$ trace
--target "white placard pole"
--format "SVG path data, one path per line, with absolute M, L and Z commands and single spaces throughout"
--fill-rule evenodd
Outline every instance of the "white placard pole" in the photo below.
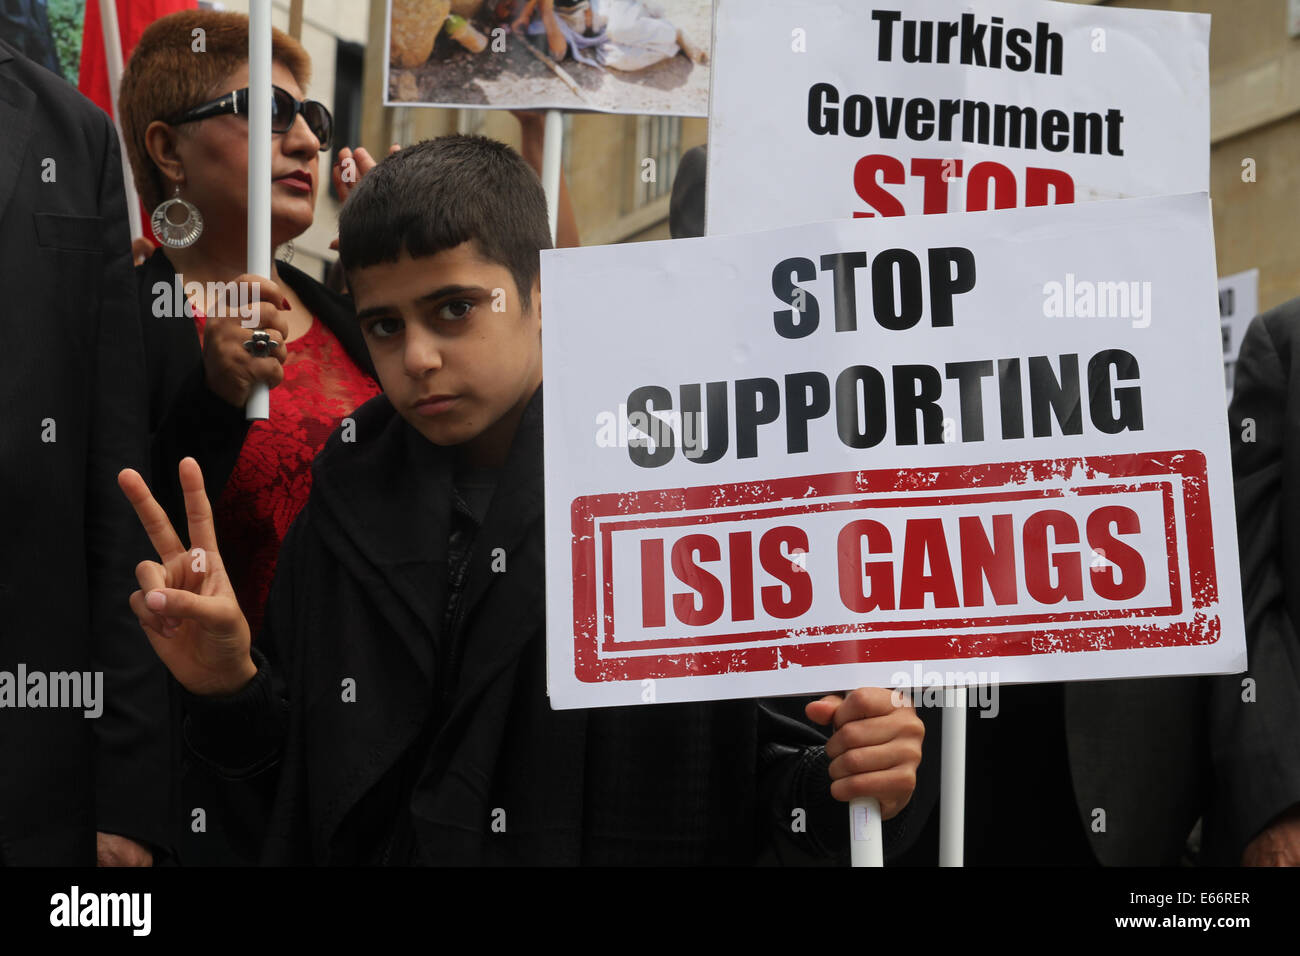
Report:
M 945 867 L 963 867 L 964 849 L 964 796 L 966 753 L 966 726 L 969 691 L 965 686 L 946 689 L 942 720 L 940 805 L 939 864 Z
M 119 25 L 115 0 L 99 0 L 99 5 L 106 61 L 112 118 L 118 135 L 122 161 L 125 197 L 132 240 L 143 236 L 139 197 L 135 186 L 128 157 L 120 145 L 124 143 L 118 108 L 118 96 L 123 67 L 123 60 Z
M 547 201 L 549 226 L 553 244 L 557 239 L 557 229 L 560 198 L 560 184 L 563 147 L 563 114 L 557 110 L 548 110 L 545 117 L 542 174 L 541 178 Z
M 248 167 L 247 270 L 250 274 L 270 277 L 272 270 L 271 225 L 271 169 L 272 41 L 271 0 L 251 0 L 249 19 Z M 261 382 L 254 384 L 246 404 L 246 418 L 251 421 L 269 419 L 269 387 Z
M 861 797 L 850 800 L 850 835 L 851 865 L 855 867 L 884 867 L 884 854 L 881 811 L 879 800 L 873 797 Z

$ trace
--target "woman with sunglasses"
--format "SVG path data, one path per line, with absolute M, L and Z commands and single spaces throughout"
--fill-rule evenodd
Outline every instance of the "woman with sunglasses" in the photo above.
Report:
M 162 245 L 136 270 L 151 394 L 152 464 L 160 501 L 176 516 L 184 514 L 176 468 L 186 455 L 198 459 L 209 486 L 227 570 L 241 601 L 260 618 L 282 539 L 309 495 L 311 461 L 346 415 L 380 391 L 350 303 L 285 261 L 275 262 L 270 277 L 247 276 L 248 20 L 244 14 L 197 10 L 165 16 L 146 29 L 123 74 L 118 106 L 134 179 Z M 303 100 L 311 59 L 299 43 L 277 29 L 272 39 L 273 82 L 271 222 L 272 247 L 282 247 L 311 227 L 321 178 L 319 154 L 330 147 L 332 118 L 321 104 Z M 183 768 L 177 837 L 184 862 L 221 864 L 254 861 L 260 840 L 260 823 L 247 809 L 256 802 L 195 768 Z M 243 408 L 254 383 L 272 387 L 270 420 L 247 423 Z M 190 815 L 196 807 L 205 807 L 204 829 L 196 833 Z
M 228 570 L 237 591 L 260 618 L 281 540 L 309 494 L 311 460 L 346 414 L 380 391 L 349 303 L 285 261 L 274 262 L 270 277 L 245 276 L 247 249 L 248 70 L 245 14 L 187 10 L 158 20 L 145 31 L 124 72 L 119 103 L 134 178 L 162 245 L 137 271 L 151 386 L 155 481 L 171 492 L 168 510 L 181 511 L 176 467 L 183 456 L 194 455 L 211 481 L 218 530 L 233 544 Z M 282 247 L 311 227 L 321 178 L 319 154 L 330 147 L 333 121 L 324 105 L 302 99 L 310 70 L 310 57 L 298 42 L 276 30 L 272 42 L 273 68 L 271 228 L 273 247 Z M 248 424 L 242 409 L 255 382 L 273 387 L 270 420 Z

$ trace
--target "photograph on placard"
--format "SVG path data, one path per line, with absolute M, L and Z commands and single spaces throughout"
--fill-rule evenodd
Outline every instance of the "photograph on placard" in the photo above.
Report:
M 711 54 L 712 0 L 389 0 L 386 104 L 477 108 L 564 109 L 637 114 L 705 116 L 708 111 Z

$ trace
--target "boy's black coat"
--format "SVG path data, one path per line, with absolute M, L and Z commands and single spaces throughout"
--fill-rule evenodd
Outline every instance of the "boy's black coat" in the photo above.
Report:
M 409 862 L 409 846 L 423 847 L 420 863 L 712 863 L 843 859 L 847 851 L 847 811 L 828 794 L 827 760 L 815 731 L 773 714 L 752 701 L 641 706 L 585 711 L 552 711 L 545 690 L 544 585 L 541 389 L 528 407 L 474 549 L 465 593 L 464 654 L 454 691 L 436 674 L 446 582 L 451 463 L 449 451 L 424 440 L 379 396 L 356 412 L 356 442 L 344 443 L 337 432 L 315 463 L 312 497 L 285 542 L 267 610 L 257 679 L 238 696 L 222 701 L 191 700 L 187 736 L 196 752 L 231 776 L 242 776 L 274 798 L 265 863 Z M 407 841 L 392 838 L 392 821 L 405 818 L 402 793 L 415 781 Z M 506 572 L 493 573 L 493 551 L 505 549 Z M 893 844 L 909 812 L 887 826 Z M 797 807 L 807 812 L 806 833 L 794 825 Z
M 237 465 L 250 424 L 241 408 L 228 404 L 207 387 L 201 342 L 192 320 L 181 313 L 182 302 L 172 301 L 177 272 L 161 247 L 134 271 L 144 335 L 145 377 L 148 384 L 150 452 L 154 494 L 177 529 L 186 528 L 184 499 L 176 474 L 180 460 L 192 455 L 200 465 L 209 499 L 217 500 Z M 174 841 L 182 862 L 201 865 L 234 865 L 257 860 L 258 829 L 264 824 L 264 814 L 255 797 L 192 766 L 181 752 L 172 755 L 178 817 L 173 821 Z M 295 291 L 310 312 L 330 330 L 359 368 L 373 379 L 374 371 L 350 298 L 337 294 L 297 268 L 280 261 L 277 266 L 280 280 Z M 196 834 L 192 829 L 192 810 L 202 806 L 211 819 L 210 827 Z M 179 703 L 173 703 L 173 717 L 180 715 Z

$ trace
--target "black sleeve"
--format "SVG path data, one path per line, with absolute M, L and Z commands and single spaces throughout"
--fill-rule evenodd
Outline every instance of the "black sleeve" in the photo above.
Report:
M 285 748 L 290 713 L 290 695 L 286 678 L 296 656 L 289 646 L 294 630 L 294 575 L 301 562 L 310 559 L 301 546 L 307 517 L 305 509 L 291 526 L 282 543 L 265 611 L 262 630 L 249 649 L 258 673 L 241 691 L 228 697 L 199 696 L 180 690 L 185 716 L 183 728 L 186 745 L 198 760 L 226 779 L 239 780 L 259 776 L 268 778 L 268 798 L 273 790 L 275 771 Z
M 262 808 L 261 818 L 268 821 L 262 860 L 275 863 L 303 863 L 311 861 L 306 812 L 301 811 L 305 796 L 302 738 L 301 703 L 291 691 L 302 658 L 297 650 L 294 605 L 297 581 L 311 578 L 310 560 L 320 544 L 310 533 L 310 501 L 290 528 L 283 542 L 265 612 L 263 628 L 250 651 L 259 672 L 239 693 L 226 698 L 198 697 L 181 691 L 185 710 L 184 734 L 187 745 L 194 756 L 223 778 L 245 782 Z
M 235 780 L 251 778 L 275 767 L 280 759 L 287 727 L 288 703 L 281 683 L 268 659 L 255 645 L 250 651 L 258 671 L 252 681 L 236 695 L 223 698 L 200 697 L 181 690 L 186 717 L 184 723 L 184 740 L 194 756 L 224 778 Z
M 142 344 L 118 140 L 111 122 L 99 112 L 96 139 L 103 144 L 98 173 L 98 212 L 103 221 L 102 264 L 88 435 L 85 533 L 93 665 L 104 677 L 104 713 L 92 723 L 95 740 L 95 828 L 119 834 L 167 852 L 171 793 L 170 785 L 167 687 L 165 673 L 129 609 L 128 597 L 135 588 L 134 566 L 151 549 L 133 512 L 117 485 L 117 473 L 126 466 L 147 472 L 147 399 L 144 384 Z
M 1300 476 L 1287 470 L 1288 460 L 1295 460 L 1300 449 L 1287 447 L 1287 430 L 1300 424 L 1286 419 L 1291 404 L 1289 354 L 1279 352 L 1268 321 L 1300 320 L 1300 314 L 1281 316 L 1271 313 L 1252 322 L 1242 344 L 1236 369 L 1234 397 L 1229 411 L 1248 662 L 1248 674 L 1213 678 L 1210 729 L 1211 756 L 1214 763 L 1216 815 L 1230 864 L 1236 865 L 1246 844 L 1277 815 L 1300 801 L 1300 638 L 1286 601 L 1287 582 L 1283 562 L 1284 536 L 1294 528 L 1297 507 L 1295 483 Z M 1247 676 L 1255 681 L 1253 695 L 1247 693 L 1242 681 Z
M 184 527 L 184 504 L 178 476 L 178 464 L 186 457 L 194 457 L 201 467 L 205 487 L 211 499 L 216 499 L 232 474 L 250 425 L 243 408 L 229 405 L 208 388 L 202 361 L 183 379 L 175 393 L 166 399 L 167 404 L 153 433 L 151 454 L 155 495 L 177 527 Z M 160 371 L 152 369 L 150 377 L 156 379 Z M 174 361 L 175 356 L 163 356 L 163 361 Z
M 830 793 L 829 759 L 824 750 L 824 738 L 817 730 L 777 713 L 759 702 L 759 782 L 760 862 L 787 865 L 848 865 L 850 861 L 849 828 L 849 804 L 835 799 Z M 912 822 L 914 797 L 897 815 L 882 826 L 887 861 L 905 850 Z

